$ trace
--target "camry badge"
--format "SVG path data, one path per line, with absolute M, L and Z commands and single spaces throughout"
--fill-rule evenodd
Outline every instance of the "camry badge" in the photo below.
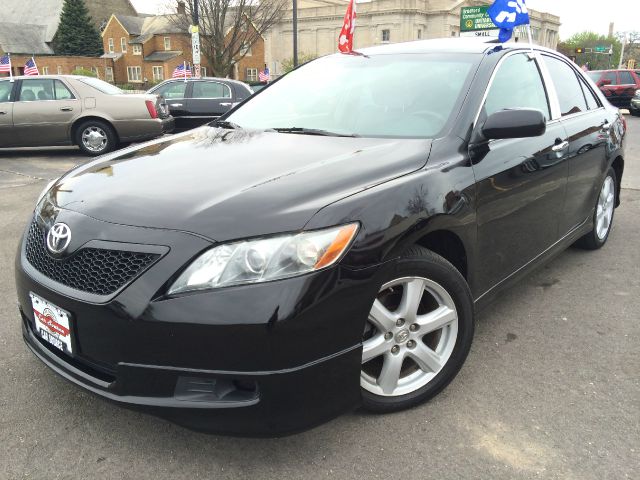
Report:
M 48 250 L 54 254 L 58 254 L 64 251 L 68 246 L 71 240 L 71 231 L 69 226 L 63 223 L 55 223 L 48 233 L 46 241 Z

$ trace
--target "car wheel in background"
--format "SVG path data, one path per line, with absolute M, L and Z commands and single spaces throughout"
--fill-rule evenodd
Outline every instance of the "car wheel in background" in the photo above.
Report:
M 414 246 L 407 250 L 399 260 L 375 299 L 364 330 L 361 378 L 361 389 L 364 408 L 376 412 L 388 412 L 408 408 L 423 402 L 437 394 L 453 380 L 467 357 L 473 337 L 474 325 L 472 298 L 466 281 L 457 269 L 442 257 L 422 247 Z
M 578 247 L 591 250 L 600 249 L 606 242 L 611 230 L 615 209 L 617 189 L 617 181 L 615 171 L 610 167 L 600 189 L 593 217 L 594 227 L 590 232 L 579 239 L 575 244 Z
M 76 131 L 76 136 L 75 140 L 77 144 L 83 152 L 89 155 L 94 156 L 100 155 L 111 151 L 115 149 L 117 145 L 117 137 L 114 130 L 108 123 L 97 120 L 89 120 L 79 125 Z

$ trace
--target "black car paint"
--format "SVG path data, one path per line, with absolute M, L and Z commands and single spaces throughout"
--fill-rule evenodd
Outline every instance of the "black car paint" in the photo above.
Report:
M 186 83 L 185 98 L 177 98 L 165 99 L 170 113 L 175 119 L 175 132 L 182 132 L 205 124 L 225 114 L 234 106 L 242 102 L 251 96 L 251 90 L 245 85 L 237 81 L 223 79 L 203 77 L 198 79 L 193 78 L 185 80 L 177 79 L 168 80 L 153 87 L 147 93 L 155 93 L 165 85 L 180 82 Z M 230 90 L 231 98 L 193 98 L 193 85 L 198 82 L 216 82 L 226 85 Z
M 471 145 L 475 122 L 491 73 L 505 52 L 493 51 L 483 57 L 463 108 L 449 126 L 449 134 L 436 140 L 358 139 L 228 131 L 204 127 L 208 141 L 198 142 L 198 131 L 159 141 L 98 160 L 69 173 L 46 196 L 38 215 L 45 226 L 63 220 L 75 231 L 73 249 L 90 239 L 169 248 L 163 257 L 127 287 L 108 298 L 91 298 L 51 283 L 26 263 L 23 243 L 16 259 L 16 281 L 26 343 L 43 361 L 75 383 L 113 401 L 158 415 L 196 429 L 246 435 L 280 435 L 311 427 L 360 404 L 359 384 L 362 329 L 373 299 L 401 252 L 412 243 L 426 244 L 442 231 L 464 247 L 464 257 L 458 264 L 470 286 L 477 309 L 483 307 L 495 294 L 590 230 L 598 187 L 612 162 L 622 156 L 623 130 L 618 112 L 608 107 L 548 124 L 544 136 Z M 167 297 L 167 288 L 189 261 L 217 242 L 272 233 L 318 228 L 357 221 L 361 227 L 351 249 L 337 266 L 308 275 L 259 284 L 232 287 Z M 33 292 L 71 312 L 77 352 L 72 361 L 54 352 L 34 336 L 29 292 Z M 188 403 L 174 398 L 178 377 L 239 379 L 257 384 L 258 401 L 232 405 L 213 402 Z M 180 160 L 198 171 L 200 178 L 181 178 L 175 166 Z M 551 150 L 559 139 L 571 142 L 561 155 Z M 359 171 L 353 164 L 360 157 L 376 169 Z M 214 162 L 226 160 L 230 175 Z M 239 184 L 231 184 L 234 175 L 248 177 Z M 611 124 L 606 130 L 599 127 L 606 119 Z M 262 162 L 275 166 L 264 172 Z M 207 201 L 206 186 L 214 193 Z

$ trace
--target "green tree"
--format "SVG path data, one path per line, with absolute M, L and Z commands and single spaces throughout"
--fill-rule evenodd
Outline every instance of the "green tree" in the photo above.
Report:
M 600 35 L 594 32 L 588 31 L 576 33 L 572 36 L 558 45 L 558 50 L 568 56 L 576 58 L 576 63 L 579 65 L 589 64 L 591 70 L 596 70 L 612 68 L 617 68 L 621 52 L 621 43 L 617 38 Z M 576 48 L 591 49 L 591 53 L 575 53 Z M 595 47 L 606 47 L 606 53 L 596 53 Z M 609 55 L 609 48 L 612 47 L 613 54 Z
M 65 0 L 57 32 L 54 41 L 54 50 L 57 54 L 62 55 L 99 56 L 103 53 L 103 47 L 102 40 L 98 31 L 92 22 L 91 18 L 83 0 Z

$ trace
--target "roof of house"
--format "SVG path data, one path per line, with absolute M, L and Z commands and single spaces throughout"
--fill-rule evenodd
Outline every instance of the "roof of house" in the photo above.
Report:
M 0 23 L 0 49 L 6 52 L 14 54 L 28 54 L 32 55 L 39 54 L 53 54 L 53 51 L 46 42 L 46 27 L 42 25 L 23 24 L 13 23 Z
M 117 20 L 125 29 L 129 34 L 136 37 L 128 43 L 143 43 L 157 34 L 164 34 L 179 33 L 184 34 L 188 33 L 185 27 L 180 24 L 178 15 L 174 14 L 169 15 L 141 16 L 137 16 L 114 15 Z
M 130 35 L 139 35 L 142 33 L 142 29 L 145 18 L 144 16 L 115 15 L 116 18 L 126 30 Z
M 171 59 L 180 55 L 182 55 L 183 51 L 156 51 L 145 57 L 144 58 L 145 61 L 150 61 L 163 62 Z

